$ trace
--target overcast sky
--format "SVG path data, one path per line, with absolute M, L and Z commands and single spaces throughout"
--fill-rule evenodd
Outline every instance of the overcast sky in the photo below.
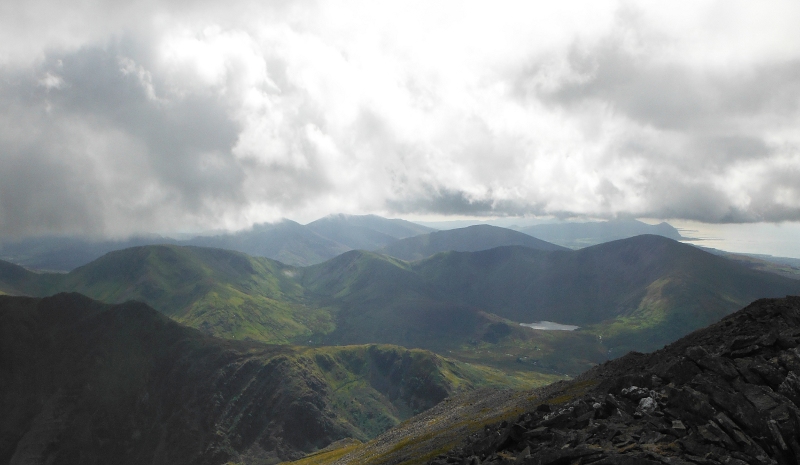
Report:
M 305 222 L 336 211 L 414 217 L 534 215 L 607 218 L 619 215 L 713 223 L 798 222 L 800 212 L 800 1 L 577 2 L 353 1 L 47 1 L 29 0 L 0 2 L 0 236 L 7 238 L 51 232 L 120 236 L 131 233 L 237 228 L 285 217 Z

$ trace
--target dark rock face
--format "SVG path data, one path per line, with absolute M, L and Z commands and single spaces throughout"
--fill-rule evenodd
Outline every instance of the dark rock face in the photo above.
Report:
M 696 332 L 659 351 L 647 355 L 634 353 L 597 367 L 564 387 L 535 410 L 521 415 L 515 423 L 502 422 L 468 438 L 462 446 L 431 461 L 431 465 L 456 464 L 528 464 L 533 465 L 578 464 L 800 464 L 800 296 L 781 299 L 763 299 L 705 329 Z
M 447 383 L 431 379 L 418 383 L 419 372 L 433 373 L 436 357 L 423 355 L 415 357 L 404 349 L 381 346 L 341 348 L 340 352 L 217 339 L 178 324 L 144 304 L 133 302 L 108 306 L 78 294 L 60 294 L 46 299 L 0 296 L 0 464 L 64 464 L 87 463 L 144 464 L 216 464 L 232 462 L 264 465 L 297 458 L 345 437 L 368 438 L 363 424 L 382 426 L 401 411 L 431 408 L 450 393 Z M 335 392 L 318 360 L 328 361 L 326 366 L 353 381 L 369 376 L 370 385 L 358 391 L 363 397 L 387 400 L 364 405 L 364 413 L 374 420 L 358 423 L 348 411 L 337 408 Z M 357 372 L 335 365 L 343 358 L 360 367 Z

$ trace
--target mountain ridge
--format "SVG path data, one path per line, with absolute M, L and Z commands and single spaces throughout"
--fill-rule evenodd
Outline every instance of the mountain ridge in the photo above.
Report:
M 649 224 L 633 219 L 618 219 L 601 222 L 569 222 L 533 225 L 517 228 L 519 231 L 552 243 L 574 249 L 586 247 L 603 243 L 647 234 L 663 236 L 675 240 L 685 239 L 677 229 L 665 222 L 654 225 Z
M 756 271 L 660 236 L 641 236 L 574 251 L 538 251 L 516 245 L 475 252 L 445 252 L 412 263 L 367 251 L 351 251 L 318 265 L 300 268 L 227 250 L 179 246 L 148 246 L 118 251 L 67 274 L 38 274 L 12 267 L 0 267 L 0 292 L 45 296 L 62 291 L 78 291 L 110 303 L 136 298 L 188 325 L 222 337 L 259 340 L 270 343 L 337 344 L 388 343 L 431 350 L 469 363 L 486 363 L 511 372 L 543 372 L 570 376 L 629 350 L 652 350 L 730 313 L 755 298 L 800 293 L 800 281 Z M 519 325 L 543 320 L 580 326 L 576 331 L 542 331 Z
M 553 251 L 566 249 L 523 233 L 510 229 L 487 225 L 474 225 L 469 227 L 440 231 L 436 231 L 426 234 L 400 240 L 376 251 L 383 254 L 410 261 L 426 258 L 441 252 L 451 251 L 462 252 L 472 252 L 494 248 L 502 246 L 516 245 L 528 247 L 533 249 Z
M 434 229 L 404 220 L 383 218 L 376 215 L 356 215 L 334 214 L 316 220 L 305 225 L 310 229 L 325 237 L 335 240 L 355 250 L 376 250 L 398 240 L 435 231 Z
M 304 455 L 345 437 L 367 440 L 413 414 L 429 408 L 452 393 L 514 381 L 495 371 L 454 362 L 429 352 L 384 345 L 312 348 L 219 339 L 179 324 L 142 303 L 132 301 L 115 305 L 104 304 L 75 293 L 39 298 L 0 296 L 0 427 L 0 463 L 183 463 L 218 464 L 230 461 L 267 464 Z
M 211 235 L 202 235 L 183 240 L 155 235 L 136 237 L 124 240 L 93 240 L 74 237 L 42 237 L 0 242 L 0 258 L 34 269 L 43 271 L 66 272 L 88 263 L 110 252 L 138 246 L 155 245 L 189 245 L 227 249 L 272 259 L 294 266 L 305 266 L 322 262 L 352 249 L 376 249 L 398 239 L 435 230 L 403 219 L 389 219 L 374 215 L 355 215 L 335 214 L 326 216 L 306 225 L 286 219 L 272 223 L 261 223 L 244 230 Z

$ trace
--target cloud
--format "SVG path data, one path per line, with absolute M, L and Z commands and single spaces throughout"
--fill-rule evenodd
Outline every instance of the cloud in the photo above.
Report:
M 467 215 L 648 216 L 718 222 L 800 220 L 800 134 L 800 45 L 794 31 L 800 12 L 792 3 L 733 3 L 721 10 L 715 1 L 671 5 L 585 2 L 547 7 L 521 3 L 422 2 L 403 4 L 355 1 L 219 2 L 85 2 L 77 7 L 42 1 L 0 6 L 0 226 L 4 237 L 61 232 L 119 236 L 137 232 L 238 228 L 283 217 L 310 220 L 331 212 Z
M 8 111 L 4 116 L 4 130 L 0 134 L 2 174 L 7 178 L 2 184 L 2 214 L 3 234 L 42 233 L 53 229 L 66 232 L 125 234 L 138 225 L 173 226 L 170 219 L 203 218 L 214 220 L 219 212 L 210 210 L 213 205 L 224 206 L 241 202 L 242 170 L 230 150 L 239 132 L 238 125 L 227 116 L 227 110 L 214 95 L 189 94 L 167 100 L 156 99 L 146 74 L 132 72 L 122 52 L 115 47 L 97 48 L 83 48 L 74 53 L 51 57 L 31 72 L 3 76 L 7 84 L 0 95 Z M 46 76 L 43 84 L 38 75 Z

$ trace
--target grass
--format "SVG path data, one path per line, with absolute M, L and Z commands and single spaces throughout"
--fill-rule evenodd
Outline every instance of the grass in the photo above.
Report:
M 331 450 L 325 450 L 315 453 L 296 461 L 290 463 L 296 465 L 322 465 L 334 462 L 349 453 L 357 449 L 362 444 L 358 442 L 351 443 L 346 443 L 342 446 Z
M 339 454 L 323 455 L 305 458 L 291 464 L 307 464 L 324 465 L 336 462 L 351 465 L 374 465 L 386 463 L 395 463 L 407 465 L 424 463 L 455 446 L 466 436 L 479 430 L 485 425 L 518 418 L 521 414 L 532 409 L 541 399 L 527 390 L 513 392 L 499 391 L 488 393 L 484 391 L 457 396 L 427 412 L 404 422 L 391 431 L 367 443 L 349 448 Z M 313 461 L 305 462 L 308 458 Z

